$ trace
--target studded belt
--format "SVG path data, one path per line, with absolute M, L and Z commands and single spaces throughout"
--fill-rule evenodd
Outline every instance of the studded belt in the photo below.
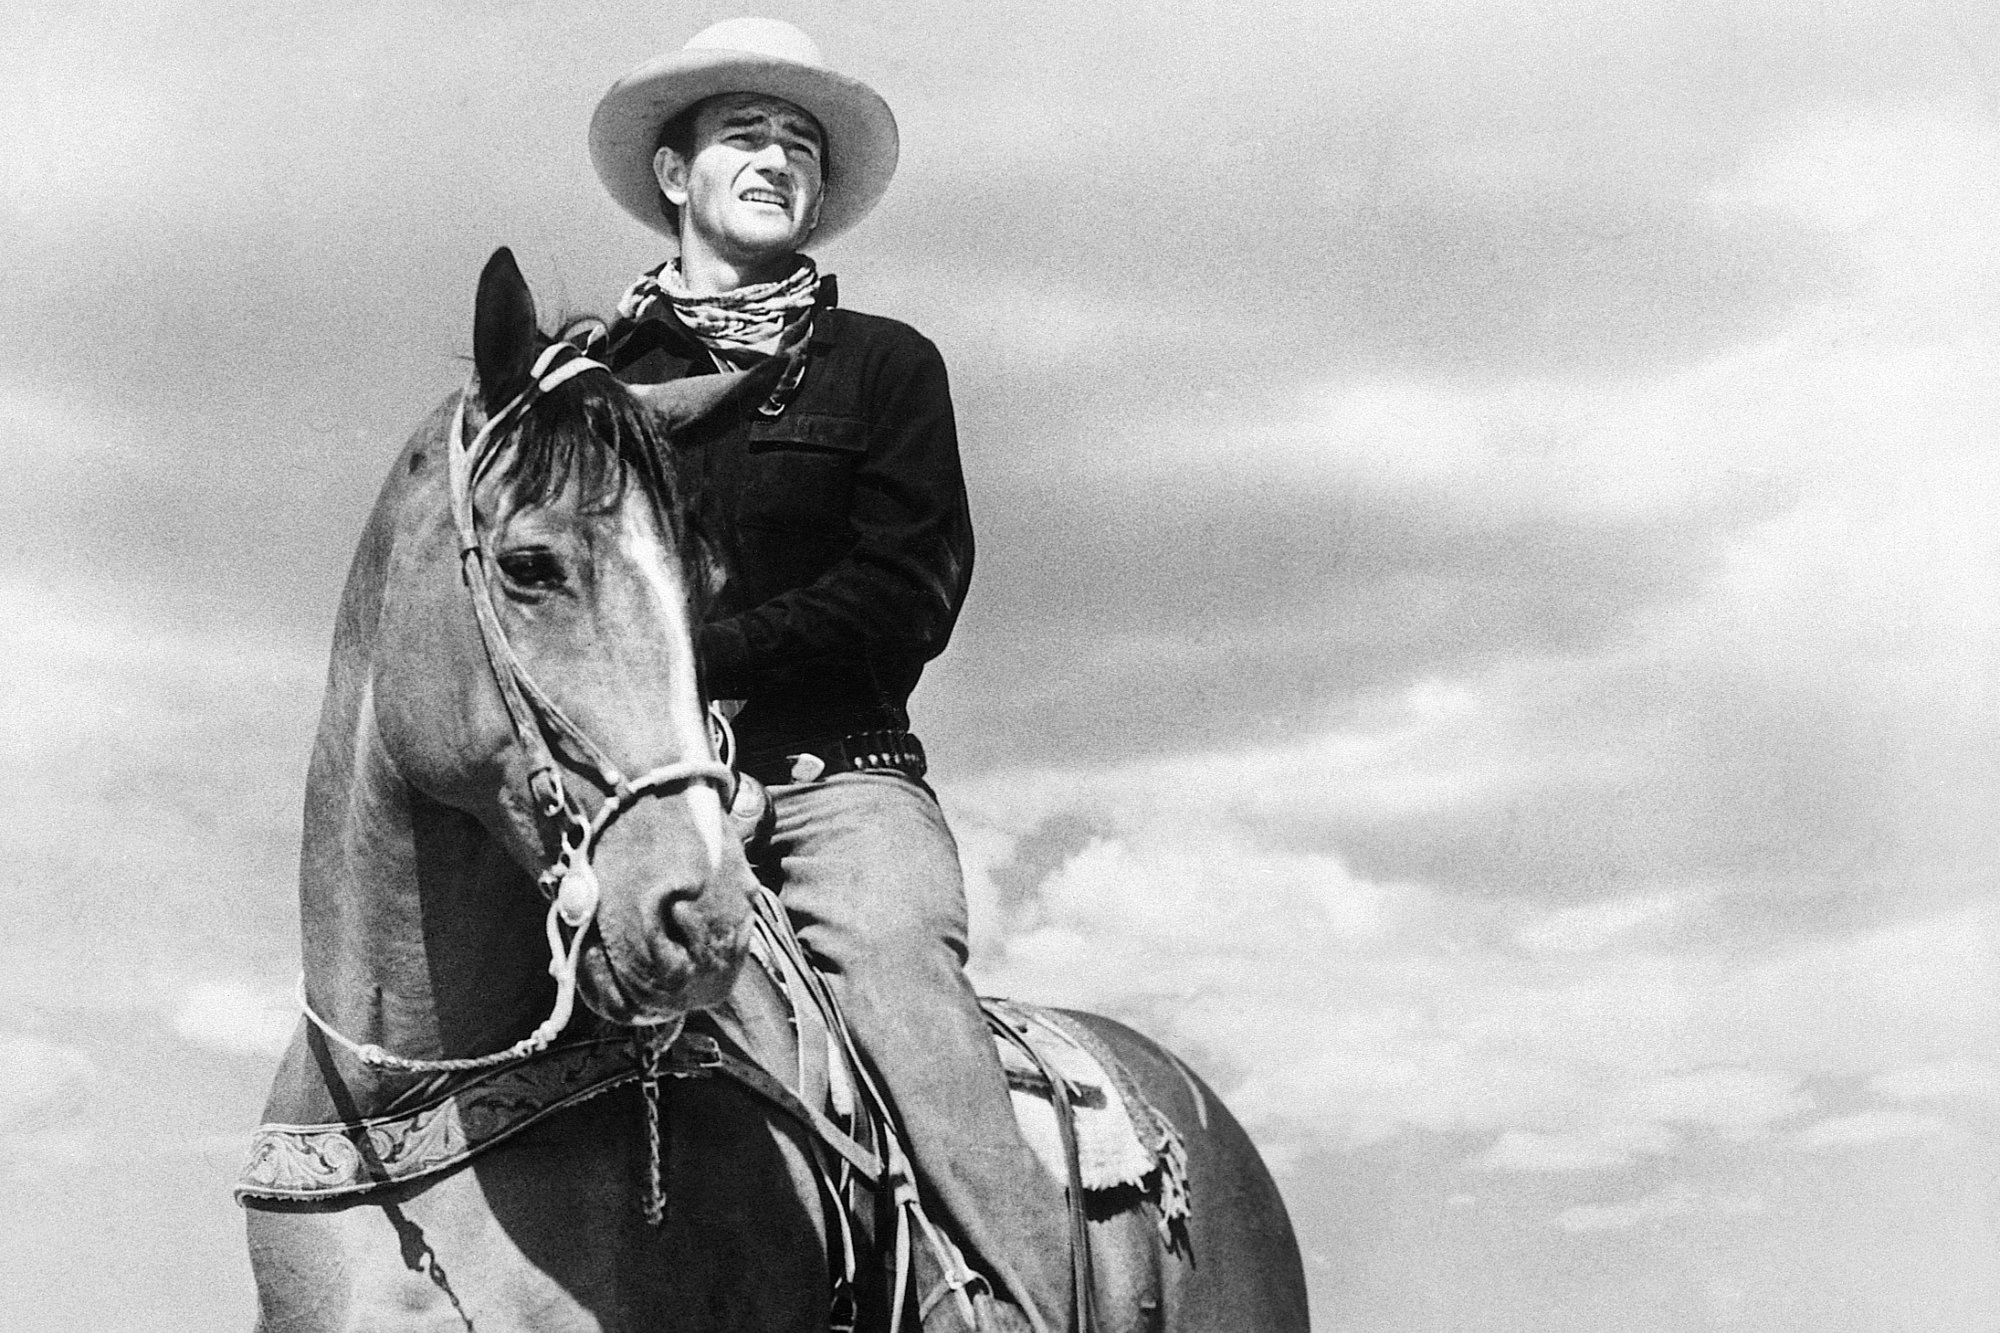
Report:
M 843 772 L 893 771 L 920 781 L 927 771 L 927 762 L 921 742 L 909 731 L 882 728 L 811 742 L 779 755 L 744 757 L 740 769 L 768 787 L 812 782 Z

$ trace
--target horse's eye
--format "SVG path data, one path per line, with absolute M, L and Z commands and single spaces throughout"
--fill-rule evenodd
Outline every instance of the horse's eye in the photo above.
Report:
M 502 553 L 498 556 L 496 562 L 502 574 L 509 582 L 527 589 L 543 589 L 558 586 L 564 582 L 562 565 L 553 552 L 545 550 L 526 550 Z

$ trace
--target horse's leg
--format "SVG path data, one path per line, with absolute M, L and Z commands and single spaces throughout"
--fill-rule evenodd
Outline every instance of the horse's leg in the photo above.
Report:
M 417 1188 L 393 1191 L 345 1206 L 281 1211 L 254 1207 L 247 1216 L 264 1333 L 472 1329 L 492 1333 L 532 1329 L 566 1332 L 616 1327 L 621 1285 L 618 1265 L 638 1209 L 631 1146 L 639 1112 L 636 1098 L 612 1093 L 567 1110 L 484 1154 L 470 1166 Z
M 1276 1186 L 1244 1130 L 1207 1086 L 1168 1052 L 1123 1025 L 1096 1015 L 1076 1013 L 1121 1059 L 1151 1102 L 1175 1124 L 1187 1147 L 1192 1211 L 1184 1250 L 1161 1260 L 1152 1210 L 1126 1208 L 1091 1222 L 1099 1308 L 1107 1333 L 1160 1329 L 1177 1333 L 1301 1333 L 1309 1327 L 1307 1296 L 1297 1242 Z M 1160 1264 L 1164 1309 L 1154 1314 L 1139 1308 L 1149 1273 Z
M 591 1292 L 578 1290 L 578 1272 L 542 1272 L 495 1221 L 473 1172 L 461 1171 L 416 1192 L 336 1209 L 291 1212 L 253 1207 L 247 1218 L 252 1264 L 259 1289 L 261 1333 L 396 1333 L 475 1328 L 484 1333 L 529 1329 L 594 1330 L 601 1326 L 591 1313 Z
M 247 1229 L 260 1298 L 262 1333 L 435 1333 L 457 1329 L 496 1333 L 700 1328 L 804 1333 L 825 1327 L 827 1285 L 816 1203 L 798 1147 L 745 1095 L 724 1084 L 667 1082 L 663 1087 L 671 1170 L 666 1225 L 653 1229 L 642 1218 L 647 1156 L 639 1095 L 629 1086 L 567 1110 L 482 1155 L 472 1166 L 424 1187 L 337 1209 L 249 1210 Z

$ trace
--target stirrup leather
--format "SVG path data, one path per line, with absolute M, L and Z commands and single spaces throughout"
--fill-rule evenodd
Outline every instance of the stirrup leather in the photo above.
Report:
M 850 1208 L 856 1197 L 850 1187 L 857 1178 L 875 1189 L 877 1210 L 888 1209 L 889 1236 L 877 1240 L 891 1258 L 888 1333 L 900 1333 L 917 1278 L 918 1250 L 925 1251 L 941 1278 L 919 1296 L 919 1320 L 946 1299 L 954 1302 L 969 1331 L 978 1332 L 974 1295 L 991 1292 L 986 1279 L 969 1267 L 961 1251 L 928 1216 L 916 1184 L 915 1174 L 887 1099 L 864 1063 L 830 987 L 809 961 L 777 896 L 760 886 L 755 897 L 753 954 L 792 1005 L 802 1046 L 820 1024 L 851 1080 L 853 1128 L 876 1148 L 867 1158 L 850 1150 L 861 1144 L 759 1067 L 748 1077 L 734 1069 L 727 1071 L 783 1110 L 809 1132 L 815 1166 L 827 1204 L 834 1288 L 830 1324 L 835 1330 L 852 1329 L 856 1310 L 859 1258 Z M 836 1072 L 828 1080 L 838 1102 L 842 1078 Z M 817 1023 L 805 1021 L 810 1008 Z
M 989 1028 L 1026 1056 L 1032 1065 L 1050 1083 L 1050 1103 L 1055 1116 L 1063 1154 L 1068 1170 L 1067 1191 L 1074 1300 L 1072 1328 L 1078 1333 L 1095 1333 L 1099 1326 L 1095 1313 L 1092 1254 L 1076 1133 L 1074 1101 L 1081 1092 L 1047 1061 L 1014 1023 L 989 1007 L 986 1011 Z

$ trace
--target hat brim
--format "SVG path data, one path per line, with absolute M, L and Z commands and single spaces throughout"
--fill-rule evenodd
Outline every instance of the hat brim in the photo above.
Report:
M 825 180 L 819 223 L 810 238 L 815 246 L 837 237 L 861 220 L 884 195 L 897 166 L 900 141 L 893 113 L 883 99 L 864 83 L 822 68 L 757 53 L 724 49 L 686 49 L 652 60 L 614 83 L 598 104 L 589 129 L 592 164 L 612 199 L 640 222 L 678 244 L 678 236 L 665 211 L 653 165 L 659 133 L 670 119 L 705 98 L 726 93 L 757 93 L 788 101 L 814 117 L 826 133 Z

